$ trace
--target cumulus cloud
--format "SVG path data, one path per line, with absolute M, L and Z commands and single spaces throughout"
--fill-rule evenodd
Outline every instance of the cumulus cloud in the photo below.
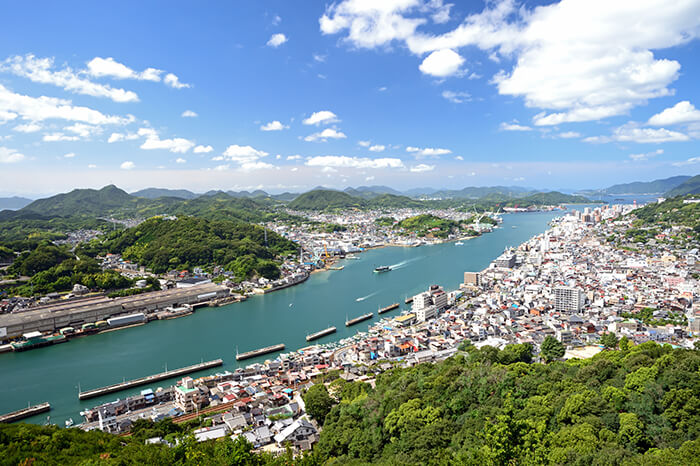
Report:
M 659 149 L 657 150 L 652 152 L 636 154 L 630 154 L 628 157 L 634 161 L 644 161 L 654 157 L 657 155 L 660 155 L 664 153 L 664 149 Z
M 191 110 L 185 110 L 181 115 L 181 117 L 188 118 L 193 118 L 198 117 L 198 114 L 195 112 Z
M 411 172 L 418 173 L 430 171 L 434 170 L 435 166 L 436 165 L 418 164 L 420 165 L 412 166 L 410 169 Z
M 457 53 L 450 49 L 444 49 L 435 51 L 428 55 L 419 66 L 420 71 L 426 74 L 440 78 L 444 78 L 449 76 L 461 74 L 464 72 L 461 68 L 465 60 Z
M 368 148 L 369 151 L 376 152 L 381 152 L 385 150 L 386 148 L 386 146 L 377 144 L 378 145 L 373 145 Z
M 59 142 L 76 141 L 80 139 L 80 137 L 67 135 L 61 132 L 54 132 L 52 133 L 47 133 L 43 135 L 42 140 L 45 142 Z
M 448 149 L 440 148 L 422 148 L 411 146 L 406 147 L 406 151 L 419 158 L 424 157 L 438 157 L 442 155 L 446 155 L 452 153 L 452 151 Z
M 124 161 L 120 166 L 121 169 L 126 170 L 130 170 L 134 168 L 135 168 L 135 166 L 134 162 L 130 161 Z
M 288 38 L 282 33 L 274 33 L 270 38 L 267 43 L 267 45 L 271 47 L 276 48 L 288 41 Z
M 29 123 L 25 124 L 21 124 L 14 127 L 13 130 L 14 131 L 26 133 L 33 133 L 41 130 L 42 126 L 36 123 Z
M 304 141 L 310 142 L 321 141 L 325 142 L 329 139 L 343 139 L 347 137 L 344 133 L 335 129 L 331 128 L 327 128 L 320 132 L 314 133 L 305 137 Z
M 337 117 L 333 112 L 326 110 L 315 112 L 309 117 L 303 120 L 303 125 L 317 125 L 334 123 L 339 121 Z
M 362 147 L 366 147 L 366 148 L 370 147 L 371 143 L 370 141 L 366 141 L 360 140 L 362 141 L 358 141 L 358 145 Z
M 163 82 L 170 87 L 177 89 L 190 88 L 191 86 L 190 84 L 182 83 L 176 75 L 172 73 L 169 73 L 164 77 Z
M 569 132 L 562 132 L 555 135 L 556 137 L 565 139 L 580 138 L 582 135 L 580 133 L 572 131 L 567 131 Z
M 64 130 L 71 132 L 85 139 L 90 137 L 93 135 L 99 134 L 103 131 L 103 127 L 93 125 L 89 125 L 82 123 L 75 123 L 72 125 L 64 127 Z
M 0 146 L 0 163 L 14 163 L 19 162 L 25 159 L 25 156 L 13 149 L 8 148 Z
M 511 123 L 506 123 L 504 122 L 499 125 L 500 130 L 505 131 L 531 131 L 532 129 L 531 127 L 518 124 L 517 122 Z
M 286 160 L 298 160 L 302 159 L 302 156 L 300 155 L 291 155 L 286 157 Z
M 117 102 L 135 102 L 139 100 L 138 95 L 134 92 L 112 87 L 108 85 L 93 82 L 81 76 L 79 72 L 75 71 L 68 66 L 58 70 L 54 70 L 54 58 L 38 58 L 31 54 L 24 56 L 13 56 L 0 63 L 0 71 L 6 71 L 38 83 L 54 85 L 70 92 L 97 97 L 105 97 Z
M 446 90 L 441 93 L 442 97 L 451 102 L 458 104 L 466 102 L 471 101 L 471 95 L 466 92 L 458 92 Z
M 73 158 L 77 155 L 75 153 L 71 152 L 69 153 L 67 153 L 62 157 L 67 158 Z
M 195 144 L 193 141 L 182 138 L 161 139 L 156 131 L 150 128 L 140 128 L 138 131 L 138 135 L 146 138 L 140 147 L 142 150 L 152 150 L 163 149 L 175 153 L 185 153 L 191 149 Z
M 688 101 L 682 101 L 671 107 L 666 109 L 659 113 L 652 116 L 649 120 L 648 124 L 655 126 L 664 126 L 673 125 L 681 123 L 688 123 L 700 121 L 700 110 L 698 110 Z
M 182 158 L 177 158 L 175 162 L 178 164 L 184 164 L 188 161 L 186 159 Z
M 107 142 L 109 143 L 113 143 L 122 141 L 127 140 L 131 140 L 138 139 L 139 135 L 135 133 L 112 133 L 109 137 Z
M 213 151 L 213 147 L 210 145 L 197 145 L 193 150 L 194 153 L 208 153 Z
M 87 71 L 91 76 L 98 77 L 107 77 L 115 79 L 129 79 L 150 81 L 157 82 L 161 80 L 160 75 L 165 71 L 153 68 L 148 68 L 141 72 L 136 71 L 123 64 L 118 62 L 111 57 L 104 58 L 100 57 L 94 57 L 87 65 Z
M 79 106 L 73 106 L 70 100 L 43 96 L 39 97 L 33 97 L 12 92 L 0 83 L 0 107 L 4 111 L 20 117 L 25 120 L 36 122 L 52 119 L 61 119 L 71 121 L 76 121 L 96 125 L 114 124 L 119 125 L 125 125 L 135 120 L 133 116 L 124 117 L 108 115 L 87 107 Z
M 258 159 L 265 157 L 269 155 L 267 152 L 253 148 L 254 147 L 248 145 L 244 146 L 236 145 L 229 145 L 222 155 L 222 159 L 226 159 L 241 164 L 250 164 L 258 161 Z
M 482 11 L 467 16 L 460 25 L 444 33 L 434 34 L 421 30 L 436 9 L 429 0 L 403 0 L 380 2 L 343 0 L 328 7 L 319 21 L 322 34 L 346 33 L 343 40 L 357 48 L 378 48 L 399 42 L 415 55 L 422 58 L 421 71 L 446 76 L 459 69 L 459 49 L 472 45 L 484 51 L 495 63 L 507 56 L 514 64 L 513 69 L 500 71 L 492 80 L 500 94 L 523 97 L 526 106 L 545 110 L 533 120 L 539 126 L 595 120 L 623 114 L 653 98 L 673 94 L 669 86 L 679 76 L 680 62 L 667 58 L 656 58 L 653 51 L 668 49 L 688 42 L 700 36 L 700 3 L 691 1 L 673 2 L 650 0 L 643 2 L 609 2 L 605 0 L 565 1 L 528 8 L 513 0 L 490 0 Z M 446 50 L 454 52 L 440 54 L 447 60 L 436 60 L 436 67 L 429 66 L 428 58 Z
M 616 141 L 621 142 L 650 143 L 681 142 L 690 140 L 689 136 L 683 133 L 662 128 L 645 128 L 637 127 L 632 124 L 628 124 L 617 128 L 613 132 L 612 136 L 596 136 L 585 138 L 583 142 L 596 143 L 604 143 Z
M 309 166 L 318 167 L 347 168 L 372 169 L 404 168 L 403 162 L 397 158 L 380 158 L 374 159 L 343 156 L 315 156 L 307 159 L 305 165 Z
M 289 127 L 289 126 L 282 124 L 279 120 L 275 120 L 261 126 L 259 127 L 263 131 L 278 131 L 282 130 L 290 128 Z

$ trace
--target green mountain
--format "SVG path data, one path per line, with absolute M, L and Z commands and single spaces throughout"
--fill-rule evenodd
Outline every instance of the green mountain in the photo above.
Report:
M 618 195 L 645 194 L 661 194 L 673 189 L 691 178 L 690 176 L 675 176 L 664 179 L 659 179 L 648 182 L 636 182 L 614 185 L 604 189 L 581 191 L 581 194 L 593 196 Z
M 355 197 L 359 197 L 367 199 L 371 199 L 385 194 L 389 194 L 401 197 L 404 194 L 392 188 L 385 186 L 360 186 L 356 188 L 348 187 L 343 191 Z
M 301 210 L 330 210 L 339 209 L 362 208 L 366 206 L 366 201 L 362 199 L 354 197 L 344 192 L 329 190 L 322 190 L 320 189 L 307 192 L 300 195 L 288 204 L 289 208 Z
M 517 205 L 524 207 L 534 205 L 547 205 L 570 204 L 580 204 L 591 203 L 591 200 L 585 197 L 578 195 L 573 195 L 565 194 L 555 191 L 550 192 L 543 192 L 535 193 L 509 201 L 506 205 L 511 206 Z
M 131 193 L 132 196 L 150 199 L 156 199 L 162 197 L 172 197 L 184 199 L 192 199 L 197 197 L 198 195 L 190 191 L 183 189 L 150 188 L 147 188 Z
M 510 199 L 523 196 L 535 191 L 520 187 L 492 186 L 490 187 L 466 187 L 460 190 L 441 190 L 428 194 L 417 196 L 421 198 L 442 199 L 480 199 L 486 197 L 493 199 Z
M 24 197 L 12 196 L 14 197 L 10 197 L 0 198 L 0 211 L 5 210 L 15 210 L 20 209 L 33 202 L 32 200 Z
M 670 190 L 663 196 L 668 197 L 682 196 L 690 194 L 696 194 L 700 193 L 700 175 L 697 175 L 693 177 L 685 177 L 687 178 L 684 182 Z

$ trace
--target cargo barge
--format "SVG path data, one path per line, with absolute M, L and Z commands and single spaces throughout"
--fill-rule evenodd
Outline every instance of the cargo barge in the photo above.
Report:
M 187 374 L 193 372 L 223 365 L 223 359 L 218 359 L 210 361 L 204 362 L 189 366 L 156 374 L 136 379 L 91 390 L 79 392 L 78 396 L 80 400 L 91 398 L 138 386 L 147 384 Z
M 356 318 L 350 320 L 346 320 L 345 325 L 349 327 L 356 324 L 369 319 L 373 317 L 373 313 L 369 313 L 360 316 Z
M 378 310 L 378 314 L 380 314 L 388 312 L 395 309 L 399 308 L 400 304 L 398 303 L 394 303 L 390 305 L 385 307 Z
M 279 344 L 277 345 L 269 346 L 264 348 L 242 353 L 236 353 L 236 360 L 239 361 L 262 355 L 268 354 L 274 352 L 281 351 L 285 349 L 285 344 Z
M 306 341 L 312 341 L 322 337 L 336 332 L 337 328 L 333 326 L 320 331 L 315 333 L 310 334 L 306 336 Z
M 42 413 L 47 412 L 51 409 L 50 403 L 45 402 L 37 405 L 29 406 L 26 408 L 9 413 L 0 415 L 0 423 L 9 423 L 17 421 L 38 414 Z
M 23 335 L 24 340 L 11 343 L 12 350 L 18 352 L 65 342 L 67 341 L 66 335 L 61 334 L 44 336 L 40 332 L 36 331 L 34 332 L 30 332 Z

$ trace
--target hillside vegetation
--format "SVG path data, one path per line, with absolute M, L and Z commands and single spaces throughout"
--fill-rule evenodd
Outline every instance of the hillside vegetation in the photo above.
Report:
M 644 226 L 653 226 L 662 229 L 673 225 L 684 226 L 694 230 L 695 234 L 700 234 L 700 204 L 696 203 L 684 203 L 685 197 L 676 197 L 678 198 L 668 199 L 661 203 L 652 203 L 633 211 L 632 215 L 636 216 Z
M 697 175 L 688 179 L 684 182 L 676 187 L 668 191 L 665 195 L 667 197 L 684 196 L 690 194 L 696 194 L 700 193 L 700 175 Z

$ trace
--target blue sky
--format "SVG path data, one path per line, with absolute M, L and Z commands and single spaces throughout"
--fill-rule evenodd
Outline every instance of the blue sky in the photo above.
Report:
M 699 2 L 570 0 L 559 3 L 502 1 L 449 3 L 443 0 L 346 0 L 333 3 L 273 1 L 245 2 L 125 2 L 108 7 L 100 2 L 16 2 L 4 8 L 0 24 L 0 194 L 36 195 L 113 183 L 130 191 L 150 186 L 193 189 L 266 189 L 273 192 L 305 190 L 319 185 L 337 187 L 382 184 L 401 189 L 427 186 L 457 188 L 476 185 L 516 185 L 546 188 L 585 188 L 685 174 L 695 175 L 700 167 Z

